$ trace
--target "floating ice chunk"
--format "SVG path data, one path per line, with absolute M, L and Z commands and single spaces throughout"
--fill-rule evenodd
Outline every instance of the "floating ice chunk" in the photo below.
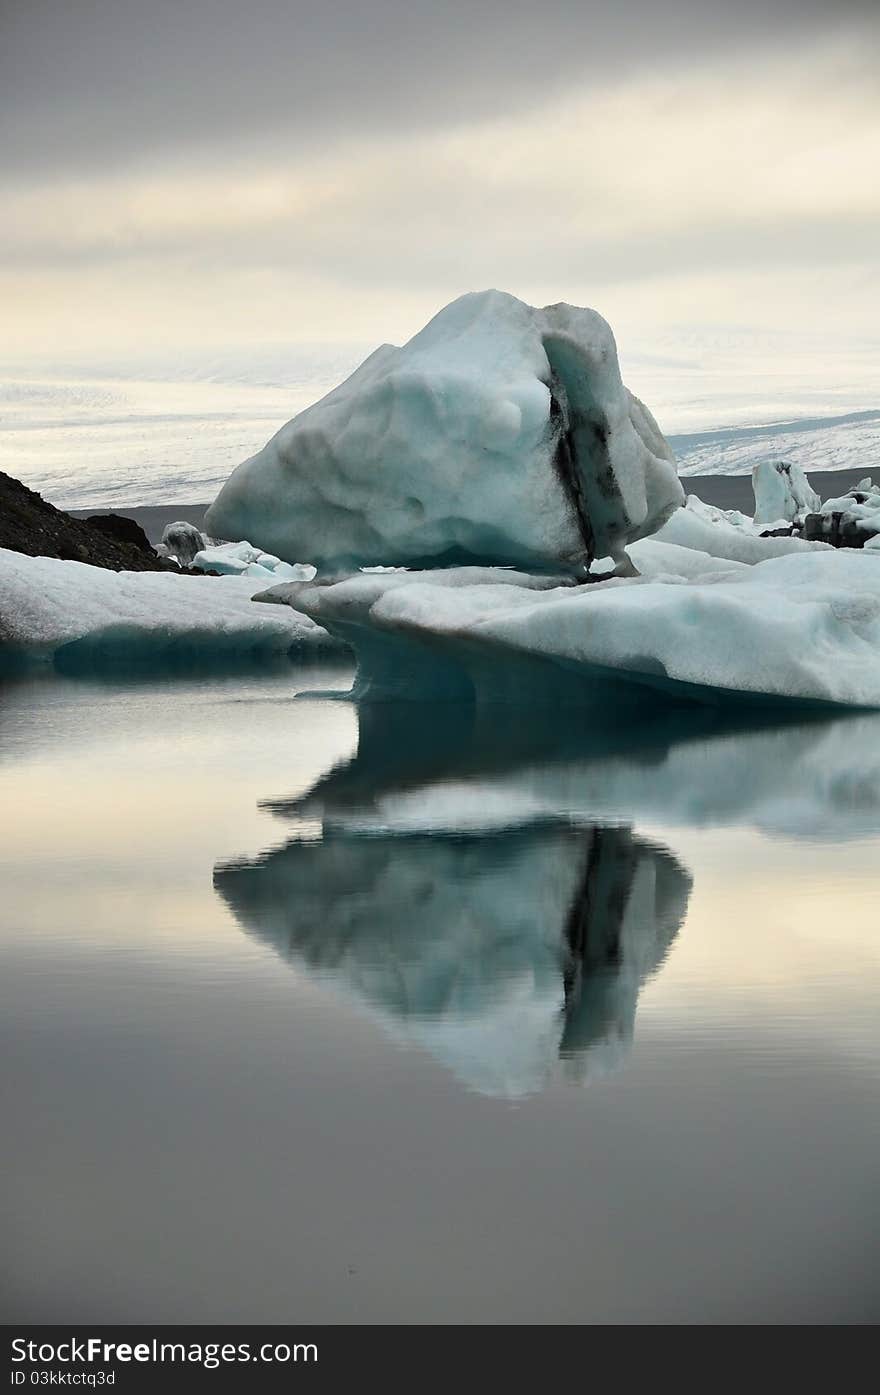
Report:
M 764 460 L 755 465 L 752 471 L 752 483 L 755 500 L 754 524 L 766 526 L 782 521 L 802 523 L 806 515 L 817 510 L 821 502 L 819 496 L 810 484 L 800 465 Z
M 187 521 L 176 521 L 165 526 L 161 543 L 167 551 L 165 555 L 176 557 L 181 566 L 192 566 L 195 557 L 205 545 L 205 538 L 199 529 Z
M 743 530 L 752 535 L 757 535 L 759 531 L 755 528 L 754 519 L 738 510 L 724 510 L 718 507 L 707 503 L 694 494 L 688 494 L 685 507 L 691 512 L 705 521 L 715 524 L 725 524 Z
M 721 577 L 729 578 L 747 569 L 749 564 L 728 558 L 713 556 L 707 553 L 666 541 L 656 536 L 631 545 L 629 551 L 638 572 L 643 578 L 655 580 L 664 579 L 678 581 L 708 581 Z
M 230 543 L 217 543 L 203 549 L 194 557 L 193 566 L 205 571 L 215 571 L 223 575 L 245 575 L 266 581 L 293 581 L 308 580 L 315 576 L 315 568 L 307 564 L 291 564 L 284 562 L 273 554 L 264 552 L 245 541 Z
M 260 612 L 251 605 L 251 596 L 262 584 L 258 578 L 203 578 L 164 573 L 119 573 L 71 561 L 26 556 L 0 548 L 0 663 L 42 660 L 67 664 L 138 663 L 167 660 L 231 662 L 245 657 L 280 656 L 296 650 L 338 648 L 310 619 L 296 612 Z
M 242 575 L 250 565 L 258 563 L 259 559 L 266 555 L 246 541 L 239 542 L 213 543 L 202 547 L 193 560 L 193 565 L 198 569 L 215 571 L 223 575 Z
M 233 556 L 224 553 L 220 547 L 202 549 L 193 560 L 194 567 L 204 571 L 214 571 L 224 575 L 243 575 L 251 563 L 237 556 Z
M 282 581 L 298 581 L 311 580 L 316 574 L 316 568 L 310 564 L 297 563 L 293 564 L 280 561 L 272 568 L 273 577 Z
M 689 506 L 675 511 L 656 535 L 655 539 L 708 554 L 713 557 L 752 565 L 775 557 L 828 550 L 827 544 L 820 541 L 805 541 L 799 537 L 760 538 L 755 531 L 742 524 L 735 525 L 718 510 L 714 511 L 719 517 L 711 518 L 706 505 L 698 511 Z
M 539 311 L 508 295 L 491 291 L 464 296 L 444 309 L 402 349 L 385 346 L 374 353 L 346 382 L 283 427 L 264 449 L 236 469 L 207 513 L 206 526 L 219 537 L 249 537 L 283 557 L 304 557 L 335 572 L 373 565 L 407 565 L 455 561 L 581 571 L 598 555 L 624 561 L 624 544 L 653 532 L 683 499 L 671 451 L 649 411 L 622 384 L 612 330 L 596 312 L 560 304 Z
M 292 585 L 288 600 L 355 648 L 360 663 L 355 694 L 366 699 L 454 699 L 520 703 L 584 704 L 619 700 L 627 685 L 676 698 L 705 702 L 767 700 L 880 706 L 880 568 L 875 552 L 825 551 L 778 557 L 722 575 L 681 575 L 661 570 L 658 577 L 615 578 L 597 584 L 539 589 L 533 577 L 510 583 L 512 574 L 481 569 L 385 576 L 355 576 L 336 583 Z
M 781 516 L 768 522 L 757 523 L 754 518 L 737 510 L 726 510 L 706 503 L 697 496 L 692 494 L 687 496 L 686 505 L 687 510 L 706 522 L 723 526 L 732 527 L 749 536 L 759 538 L 777 529 L 787 529 L 791 534 L 791 524 L 789 520 Z
M 275 580 L 275 573 L 270 569 L 255 562 L 247 564 L 243 574 L 254 579 L 259 579 L 265 582 Z

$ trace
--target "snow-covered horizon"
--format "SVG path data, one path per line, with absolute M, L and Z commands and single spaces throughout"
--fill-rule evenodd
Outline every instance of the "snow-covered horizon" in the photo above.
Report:
M 0 364 L 0 467 L 64 508 L 208 502 L 238 464 L 261 447 L 284 422 L 332 389 L 358 365 L 373 346 L 364 343 L 278 344 L 159 353 L 83 355 L 67 352 Z M 783 458 L 810 470 L 880 470 L 880 346 L 874 341 L 835 343 L 791 334 L 691 328 L 641 342 L 621 327 L 617 335 L 624 379 L 653 411 L 677 455 L 680 474 L 747 474 L 758 460 Z

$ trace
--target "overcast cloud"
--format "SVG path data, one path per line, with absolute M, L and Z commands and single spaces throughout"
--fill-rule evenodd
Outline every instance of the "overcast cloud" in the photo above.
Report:
M 381 0 L 313 5 L 266 0 L 150 0 L 2 0 L 0 27 L 0 284 L 13 348 L 305 338 L 400 339 L 455 293 L 495 283 L 534 300 L 580 300 L 632 325 L 724 320 L 761 324 L 833 314 L 835 327 L 873 333 L 878 307 L 880 100 L 877 6 L 856 1 L 830 9 L 811 0 L 641 3 Z

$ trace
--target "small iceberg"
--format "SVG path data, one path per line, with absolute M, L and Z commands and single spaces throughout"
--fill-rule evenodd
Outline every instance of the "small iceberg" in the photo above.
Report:
M 789 523 L 802 524 L 807 514 L 816 511 L 821 505 L 820 497 L 812 487 L 800 465 L 783 462 L 762 461 L 753 467 L 752 480 L 755 502 L 754 524 L 766 527 Z
M 196 556 L 205 545 L 206 541 L 201 531 L 188 521 L 180 520 L 171 522 L 165 526 L 160 544 L 161 554 L 173 558 L 182 567 L 190 566 Z
M 32 662 L 49 662 L 68 667 L 97 667 L 122 664 L 142 665 L 168 662 L 219 665 L 331 650 L 340 646 L 308 618 L 289 608 L 252 606 L 251 598 L 265 583 L 260 577 L 195 577 L 166 572 L 116 572 L 78 562 L 28 556 L 0 548 L 0 666 L 11 667 Z
M 315 567 L 307 564 L 292 564 L 282 561 L 278 556 L 266 553 L 244 540 L 237 543 L 213 543 L 204 546 L 194 555 L 192 565 L 197 569 L 222 575 L 241 575 L 263 580 L 280 582 L 311 579 L 316 573 Z

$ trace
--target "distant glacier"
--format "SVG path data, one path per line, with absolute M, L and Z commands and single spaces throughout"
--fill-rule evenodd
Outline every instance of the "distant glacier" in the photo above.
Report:
M 260 448 L 279 426 L 335 386 L 355 368 L 372 344 L 243 345 L 232 349 L 84 359 L 60 353 L 55 361 L 0 362 L 0 466 L 63 508 L 207 502 L 214 497 L 236 465 Z M 621 327 L 618 340 L 624 379 L 650 404 L 677 456 L 681 475 L 748 473 L 758 460 L 785 458 L 809 470 L 877 469 L 880 464 L 880 356 L 876 342 L 853 345 L 791 343 L 785 334 L 750 334 L 744 331 L 668 333 L 649 342 Z
M 834 416 L 814 417 L 668 436 L 683 476 L 712 474 L 733 475 L 749 473 L 754 465 L 764 461 L 784 460 L 799 465 L 807 472 L 864 468 L 865 475 L 880 468 L 880 409 Z

